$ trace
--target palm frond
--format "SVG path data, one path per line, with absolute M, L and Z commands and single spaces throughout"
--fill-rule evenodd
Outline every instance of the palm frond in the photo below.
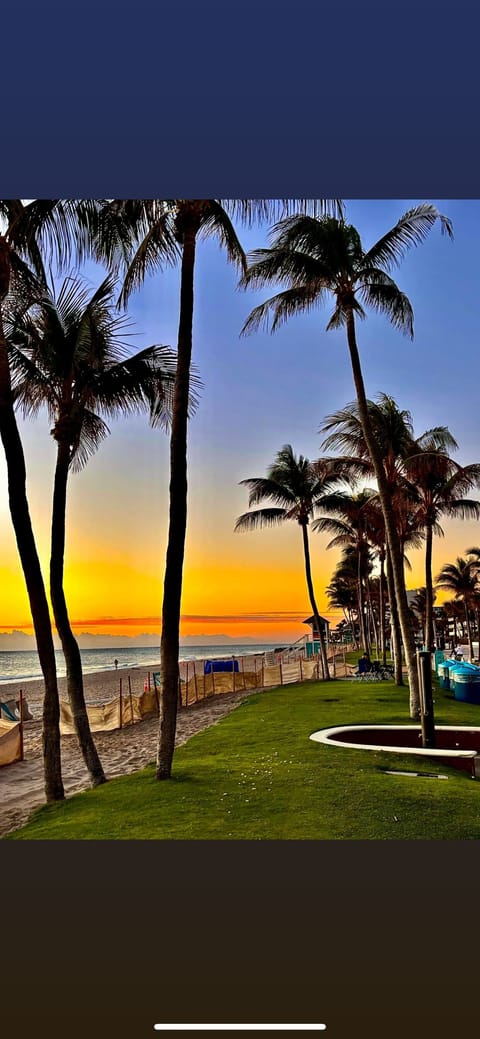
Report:
M 422 450 L 433 450 L 446 453 L 451 450 L 458 450 L 458 444 L 447 426 L 437 426 L 427 430 L 417 438 L 416 443 Z
M 456 499 L 452 501 L 444 503 L 442 510 L 445 514 L 455 518 L 468 519 L 480 519 L 480 502 L 468 499 Z
M 234 532 L 241 532 L 258 529 L 262 527 L 268 527 L 275 526 L 284 522 L 288 519 L 288 515 L 284 509 L 267 508 L 243 514 L 237 519 L 234 528 Z
M 340 301 L 339 304 L 335 309 L 326 326 L 327 331 L 343 328 L 346 324 L 346 312 L 344 307 Z M 352 297 L 349 302 L 349 308 L 351 308 L 358 319 L 362 320 L 366 320 L 366 314 L 358 300 L 354 297 Z
M 288 486 L 285 486 L 270 478 L 251 478 L 240 481 L 240 486 L 244 486 L 248 488 L 249 492 L 249 507 L 256 505 L 263 501 L 269 500 L 282 507 L 284 511 L 290 509 L 295 502 L 295 497 Z
M 240 334 L 242 336 L 252 333 L 262 327 L 269 329 L 271 314 L 273 314 L 270 331 L 275 332 L 290 316 L 308 312 L 323 303 L 323 290 L 313 289 L 309 286 L 304 287 L 287 290 L 280 293 L 254 308 L 242 327 Z
M 453 239 L 453 230 L 451 222 L 448 218 L 442 215 L 434 205 L 425 203 L 412 208 L 404 213 L 395 226 L 383 236 L 365 253 L 364 262 L 367 267 L 380 265 L 387 270 L 399 265 L 409 249 L 422 243 L 426 238 L 436 222 L 440 223 L 441 232 Z
M 219 199 L 218 202 L 233 218 L 238 219 L 245 225 L 250 227 L 257 223 L 276 221 L 293 213 L 308 213 L 316 217 L 331 214 L 342 219 L 344 214 L 344 206 L 342 200 L 338 199 L 329 200 L 325 199 Z
M 42 268 L 41 256 L 47 257 L 61 270 L 70 263 L 73 255 L 80 264 L 92 254 L 92 231 L 99 208 L 104 200 L 46 199 L 35 199 L 25 205 L 22 210 L 18 209 L 16 215 L 9 228 L 9 238 L 15 249 L 28 258 L 36 269 L 39 261 Z
M 329 533 L 333 533 L 337 536 L 341 537 L 345 539 L 344 543 L 349 543 L 351 540 L 351 529 L 348 524 L 339 519 L 336 519 L 332 517 L 322 516 L 314 520 L 311 525 L 311 529 L 316 532 Z
M 385 284 L 380 280 L 363 284 L 359 291 L 365 305 L 377 312 L 386 316 L 392 325 L 413 339 L 414 330 L 413 325 L 413 309 L 406 295 L 398 289 L 395 283 Z
M 331 273 L 328 267 L 317 258 L 308 253 L 290 248 L 256 249 L 248 254 L 248 266 L 239 283 L 239 288 L 246 288 L 259 289 L 273 282 L 284 282 L 289 287 L 301 286 L 307 283 L 316 284 L 320 288 L 329 286 L 331 279 Z
M 86 408 L 82 412 L 81 426 L 80 424 L 77 437 L 71 447 L 71 460 L 70 465 L 72 472 L 77 473 L 81 471 L 86 465 L 89 459 L 95 454 L 103 440 L 109 435 L 110 430 L 100 416 Z
M 215 200 L 210 200 L 210 204 L 202 218 L 200 227 L 199 236 L 207 238 L 214 234 L 225 249 L 229 261 L 240 267 L 245 275 L 247 268 L 247 259 L 231 221 L 224 208 Z
M 130 256 L 124 276 L 123 284 L 118 303 L 118 307 L 125 307 L 132 293 L 141 287 L 147 274 L 160 270 L 165 266 L 173 266 L 177 264 L 181 256 L 181 248 L 175 236 L 174 219 L 175 213 L 167 207 L 155 214 L 154 221 L 143 229 L 139 240 L 132 237 Z

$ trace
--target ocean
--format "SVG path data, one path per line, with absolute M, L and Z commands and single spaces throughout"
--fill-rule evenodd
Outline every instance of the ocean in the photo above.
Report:
M 118 669 L 141 667 L 159 669 L 160 652 L 151 647 L 120 648 L 110 647 L 106 649 L 81 649 L 81 657 L 84 674 L 107 670 L 114 670 L 114 660 L 118 659 Z M 27 681 L 42 678 L 38 655 L 35 651 L 0 651 L 0 683 Z M 275 644 L 245 644 L 232 642 L 227 645 L 191 645 L 180 647 L 180 660 L 220 658 L 258 653 L 271 650 Z M 56 651 L 57 665 L 57 675 L 64 678 L 66 671 L 62 651 Z

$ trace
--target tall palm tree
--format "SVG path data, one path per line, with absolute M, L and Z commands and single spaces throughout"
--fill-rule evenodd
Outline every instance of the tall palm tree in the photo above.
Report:
M 325 200 L 272 200 L 179 199 L 171 200 L 115 201 L 103 209 L 97 231 L 98 255 L 106 257 L 109 264 L 123 265 L 125 276 L 121 299 L 125 303 L 133 290 L 140 288 L 147 274 L 161 270 L 166 266 L 180 264 L 180 307 L 177 348 L 178 359 L 175 382 L 170 447 L 170 503 L 162 614 L 161 658 L 162 685 L 160 704 L 159 738 L 156 775 L 159 780 L 170 778 L 175 744 L 179 673 L 178 667 L 181 596 L 187 513 L 187 428 L 194 304 L 194 280 L 197 242 L 213 236 L 226 251 L 227 259 L 241 270 L 245 270 L 246 259 L 232 222 L 235 218 L 248 225 L 297 210 L 312 212 L 341 211 L 340 201 L 330 203 Z
M 436 578 L 437 587 L 454 593 L 455 597 L 463 602 L 470 657 L 473 661 L 473 649 L 470 616 L 470 611 L 477 589 L 475 562 L 458 556 L 455 563 L 448 563 L 443 566 Z
M 57 446 L 51 529 L 50 590 L 55 621 L 66 662 L 68 693 L 76 732 L 84 759 L 94 786 L 105 782 L 105 776 L 90 729 L 84 694 L 80 651 L 70 623 L 64 587 L 65 525 L 69 474 L 83 468 L 109 431 L 104 419 L 147 409 L 154 413 L 156 422 L 167 420 L 175 374 L 174 353 L 167 347 L 153 346 L 129 357 L 122 337 L 128 322 L 113 314 L 115 281 L 108 276 L 94 293 L 78 278 L 67 277 L 57 293 L 54 288 L 44 289 L 12 324 L 9 337 L 9 355 L 14 394 L 26 415 L 34 415 L 45 405 L 53 425 L 52 434 Z
M 414 641 L 403 578 L 403 561 L 380 450 L 376 442 L 370 419 L 356 336 L 356 318 L 362 319 L 366 316 L 365 307 L 385 315 L 395 328 L 413 337 L 413 311 L 410 303 L 388 272 L 400 263 L 408 249 L 422 242 L 438 220 L 443 231 L 452 236 L 451 223 L 432 205 L 424 204 L 415 207 L 404 214 L 393 228 L 368 249 L 364 248 L 358 231 L 343 220 L 330 217 L 318 219 L 307 216 L 288 217 L 272 229 L 272 248 L 254 252 L 242 285 L 257 288 L 280 282 L 287 287 L 254 309 L 244 325 L 243 332 L 250 332 L 269 322 L 272 313 L 272 333 L 291 316 L 310 311 L 325 303 L 329 295 L 334 297 L 334 310 L 326 329 L 345 328 L 362 428 L 375 471 L 384 516 L 409 676 L 411 712 L 417 718 L 420 710 L 419 690 Z
M 293 520 L 300 525 L 302 532 L 306 579 L 310 603 L 318 633 L 324 678 L 330 679 L 325 643 L 312 581 L 308 528 L 314 515 L 331 487 L 339 481 L 334 462 L 327 461 L 313 463 L 302 455 L 296 456 L 288 443 L 277 453 L 274 463 L 268 468 L 266 478 L 251 478 L 239 482 L 249 489 L 249 507 L 268 501 L 274 503 L 273 507 L 256 509 L 243 514 L 236 520 L 235 531 L 255 530 L 261 527 L 278 525 Z
M 63 799 L 64 795 L 61 767 L 58 690 L 54 647 L 48 603 L 33 532 L 26 493 L 26 474 L 24 454 L 16 420 L 4 324 L 5 316 L 17 307 L 25 290 L 31 292 L 32 276 L 25 260 L 35 268 L 42 270 L 41 251 L 49 250 L 61 263 L 75 250 L 80 259 L 87 247 L 89 222 L 95 207 L 95 202 L 77 202 L 73 200 L 34 200 L 26 205 L 19 199 L 0 200 L 0 434 L 6 458 L 10 512 L 28 595 L 39 659 L 45 685 L 42 738 L 43 748 L 45 794 L 47 802 Z
M 439 437 L 430 431 L 424 434 L 413 443 L 404 464 L 404 471 L 412 489 L 412 495 L 416 500 L 416 521 L 425 531 L 425 566 L 426 610 L 425 633 L 427 649 L 431 649 L 433 644 L 433 589 L 432 566 L 433 535 L 444 536 L 440 521 L 443 515 L 455 518 L 480 518 L 480 502 L 464 497 L 468 492 L 480 484 L 480 463 L 461 466 L 452 459 L 447 450 L 458 446 L 446 427 L 444 433 L 444 447 L 439 449 Z

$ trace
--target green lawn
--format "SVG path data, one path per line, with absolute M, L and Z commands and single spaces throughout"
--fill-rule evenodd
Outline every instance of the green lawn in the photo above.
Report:
M 312 742 L 308 735 L 316 729 L 342 723 L 404 723 L 408 721 L 408 691 L 387 683 L 360 683 L 341 680 L 329 683 L 304 683 L 253 695 L 219 723 L 188 741 L 175 755 L 175 776 L 170 782 L 156 782 L 153 767 L 37 811 L 29 824 L 5 839 L 457 839 L 480 839 L 480 782 L 473 781 L 468 773 L 457 771 L 426 758 L 337 749 Z M 456 702 L 443 693 L 436 692 L 436 719 L 439 724 L 480 724 L 480 708 Z M 384 769 L 393 767 L 448 774 L 448 781 L 386 775 Z

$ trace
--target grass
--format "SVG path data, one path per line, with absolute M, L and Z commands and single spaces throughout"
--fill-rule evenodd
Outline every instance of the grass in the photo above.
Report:
M 408 721 L 408 691 L 387 683 L 359 683 L 340 680 L 329 683 L 306 683 L 255 694 L 217 724 L 192 738 L 175 753 L 173 780 L 157 783 L 153 766 L 35 812 L 29 824 L 4 839 L 22 840 L 269 839 L 480 839 L 480 785 L 467 774 L 436 763 L 431 759 L 328 747 L 309 740 L 310 732 L 331 725 L 353 723 L 404 723 Z M 436 720 L 438 724 L 480 724 L 480 708 L 459 703 L 436 691 Z M 448 774 L 448 781 L 385 775 L 387 767 Z

